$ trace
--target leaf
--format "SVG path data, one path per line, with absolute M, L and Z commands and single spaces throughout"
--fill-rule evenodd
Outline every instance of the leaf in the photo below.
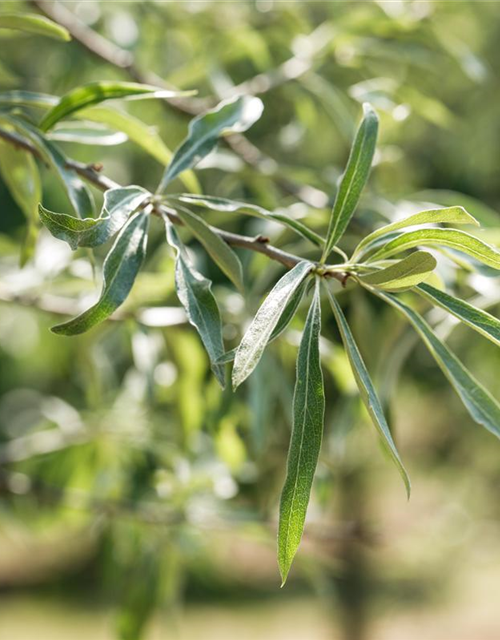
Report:
M 314 295 L 307 317 L 298 353 L 296 371 L 296 380 L 293 404 L 293 426 L 287 464 L 287 473 L 281 496 L 278 535 L 278 560 L 283 586 L 286 581 L 289 570 L 300 543 L 301 539 L 314 476 L 320 451 L 323 431 L 325 403 L 323 379 L 320 362 L 319 341 L 321 317 L 319 279 L 316 279 Z
M 236 352 L 232 376 L 233 389 L 237 388 L 251 373 L 258 363 L 273 331 L 294 293 L 314 266 L 310 262 L 302 261 L 284 275 L 267 296 L 247 330 Z
M 372 286 L 389 291 L 401 291 L 415 286 L 427 278 L 432 272 L 437 265 L 435 258 L 427 252 L 421 251 L 416 251 L 406 258 L 388 267 L 360 277 L 360 280 Z
M 333 208 L 328 230 L 326 243 L 322 259 L 324 261 L 343 234 L 354 212 L 369 176 L 376 145 L 378 129 L 378 119 L 376 111 L 366 102 L 363 106 L 364 114 L 363 119 L 355 137 L 346 168 L 341 180 Z
M 53 236 L 68 243 L 74 251 L 79 247 L 95 247 L 104 243 L 114 235 L 125 223 L 130 214 L 137 210 L 151 194 L 140 187 L 131 186 L 124 188 L 114 188 L 105 192 L 103 207 L 99 218 L 78 218 L 67 214 L 51 212 L 39 204 L 39 213 L 41 221 Z
M 55 123 L 81 109 L 112 99 L 129 98 L 171 98 L 192 95 L 192 92 L 178 92 L 163 89 L 149 85 L 130 82 L 105 81 L 91 83 L 77 87 L 61 97 L 58 103 L 43 118 L 39 126 L 42 131 L 47 131 L 53 127 Z
M 169 148 L 167 147 L 154 127 L 150 127 L 138 119 L 125 112 L 105 107 L 93 107 L 77 112 L 76 117 L 95 122 L 105 124 L 110 127 L 125 134 L 133 142 L 164 166 L 168 165 L 173 155 Z M 185 171 L 179 176 L 186 188 L 195 193 L 201 193 L 201 187 L 193 171 Z
M 302 299 L 307 284 L 307 280 L 303 280 L 294 292 L 282 313 L 268 341 L 269 344 L 284 332 L 294 317 Z M 225 364 L 234 361 L 237 350 L 236 348 L 224 353 L 217 361 L 217 364 Z
M 183 171 L 194 166 L 214 149 L 220 136 L 230 133 L 246 131 L 254 122 L 260 118 L 263 109 L 263 105 L 260 99 L 252 96 L 239 96 L 222 102 L 214 109 L 193 119 L 189 125 L 188 136 L 175 152 L 173 157 L 163 176 L 159 186 L 157 192 L 162 193 L 170 182 Z
M 174 198 L 184 203 L 193 204 L 215 211 L 236 213 L 249 215 L 263 219 L 270 219 L 281 223 L 289 227 L 306 239 L 310 241 L 317 246 L 322 247 L 324 244 L 324 239 L 299 221 L 282 214 L 275 213 L 258 206 L 223 198 L 210 196 L 201 196 L 186 194 L 182 194 Z
M 166 219 L 167 240 L 177 253 L 175 275 L 177 295 L 187 314 L 189 321 L 197 330 L 209 356 L 213 371 L 221 386 L 225 388 L 225 367 L 217 362 L 224 353 L 221 318 L 217 303 L 211 291 L 211 282 L 196 270 L 191 263 L 184 247 L 173 225 Z
M 474 329 L 493 342 L 500 347 L 500 321 L 489 313 L 453 296 L 426 283 L 416 287 L 415 291 L 432 303 L 444 309 L 456 317 L 470 327 Z
M 12 197 L 25 216 L 28 224 L 27 234 L 21 253 L 21 266 L 23 266 L 32 255 L 36 241 L 38 229 L 37 207 L 42 191 L 40 177 L 37 165 L 32 155 L 23 149 L 19 149 L 5 142 L 0 140 L 0 174 Z
M 67 192 L 70 202 L 80 217 L 92 217 L 94 210 L 93 200 L 90 192 L 88 188 L 72 170 L 67 167 L 67 159 L 54 143 L 46 139 L 44 135 L 26 121 L 10 116 L 2 116 L 3 119 L 10 123 L 19 131 L 29 139 L 39 150 L 48 163 L 53 167 L 61 180 Z
M 178 207 L 176 210 L 177 214 L 182 221 L 205 248 L 208 253 L 220 268 L 235 285 L 240 291 L 244 291 L 242 266 L 238 257 L 225 241 L 219 236 L 200 218 L 186 209 Z
M 398 469 L 404 482 L 408 496 L 410 495 L 411 486 L 409 477 L 398 453 L 389 428 L 386 421 L 381 404 L 363 360 L 348 324 L 344 315 L 336 299 L 327 287 L 327 292 L 346 352 L 363 402 L 381 438 Z
M 436 228 L 412 231 L 403 233 L 389 242 L 370 257 L 370 261 L 379 260 L 407 250 L 417 246 L 445 246 L 466 254 L 495 269 L 500 269 L 500 251 L 465 232 L 453 229 L 446 229 Z
M 126 299 L 145 258 L 147 243 L 147 234 L 149 219 L 149 214 L 141 211 L 131 217 L 124 226 L 117 237 L 104 262 L 103 269 L 103 285 L 100 297 L 97 303 L 75 318 L 67 322 L 51 327 L 54 333 L 66 335 L 76 335 L 87 331 L 91 328 L 109 317 Z
M 61 142 L 66 142 L 83 144 L 95 146 L 115 146 L 125 142 L 129 139 L 124 133 L 110 129 L 101 125 L 92 124 L 87 122 L 81 124 L 77 122 L 69 122 L 58 126 L 47 135 L 49 139 Z
M 0 105 L 22 106 L 40 108 L 49 108 L 57 104 L 58 98 L 49 94 L 33 92 L 21 90 L 10 90 L 12 91 L 0 92 Z
M 0 13 L 0 28 L 7 28 L 46 36 L 57 40 L 66 41 L 72 40 L 69 32 L 63 27 L 49 19 L 35 14 Z
M 407 318 L 417 331 L 440 367 L 455 389 L 473 419 L 498 437 L 500 437 L 500 406 L 490 394 L 472 375 L 440 339 L 436 335 L 426 321 L 417 313 L 394 296 L 379 291 L 373 290 L 375 294 L 398 310 Z
M 376 230 L 367 236 L 359 243 L 354 252 L 353 259 L 361 253 L 370 250 L 370 245 L 379 238 L 402 228 L 417 225 L 433 223 L 454 223 L 479 225 L 478 221 L 466 211 L 463 207 L 457 206 L 452 207 L 427 210 L 418 213 L 384 226 Z

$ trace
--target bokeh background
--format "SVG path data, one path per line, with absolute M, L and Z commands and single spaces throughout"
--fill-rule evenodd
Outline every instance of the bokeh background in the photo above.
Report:
M 498 598 L 500 586 L 500 443 L 472 422 L 426 351 L 400 317 L 353 288 L 342 301 L 386 407 L 414 488 L 410 503 L 391 463 L 385 458 L 360 403 L 331 318 L 325 313 L 322 353 L 327 395 L 325 435 L 304 541 L 287 586 L 280 590 L 275 555 L 276 517 L 290 431 L 295 354 L 305 314 L 303 308 L 286 334 L 271 347 L 251 378 L 236 394 L 219 391 L 196 333 L 185 322 L 174 293 L 172 260 L 159 224 L 153 226 L 148 260 L 120 319 L 69 340 L 49 333 L 49 326 L 97 290 L 88 253 L 75 252 L 41 231 L 32 260 L 18 267 L 26 221 L 0 178 L 0 638 L 12 640 L 214 639 L 325 640 L 495 640 L 500 637 Z M 500 241 L 500 56 L 500 4 L 493 2 L 437 2 L 401 0 L 373 2 L 209 1 L 147 2 L 1 2 L 1 10 L 57 11 L 89 37 L 134 66 L 122 69 L 95 55 L 79 42 L 62 43 L 0 31 L 0 90 L 19 88 L 59 95 L 84 82 L 108 79 L 130 80 L 138 72 L 181 88 L 198 89 L 198 100 L 211 104 L 237 90 L 260 94 L 266 108 L 261 119 L 235 147 L 223 145 L 195 171 L 203 193 L 250 201 L 303 219 L 323 231 L 363 101 L 371 101 L 381 117 L 380 142 L 369 187 L 346 239 L 346 247 L 390 217 L 432 204 L 462 204 L 483 223 L 489 242 Z M 245 301 L 192 242 L 199 267 L 211 277 L 224 314 L 226 347 L 236 346 L 245 322 L 283 269 L 260 256 L 242 252 L 248 292 Z M 163 166 L 136 141 L 115 139 L 110 147 L 59 142 L 68 155 L 85 162 L 102 162 L 105 173 L 118 182 L 155 189 Z M 428 317 L 467 366 L 499 397 L 500 356 L 486 339 L 432 311 Z M 189 115 L 159 100 L 111 105 L 143 121 L 171 150 L 185 137 Z M 488 274 L 458 272 L 451 261 L 441 260 L 440 275 L 462 295 L 498 315 L 500 287 Z M 277 225 L 210 212 L 211 222 L 233 231 L 268 234 L 274 243 L 297 253 L 307 248 Z M 54 176 L 43 168 L 43 204 L 57 211 L 67 210 L 66 196 Z M 412 303 L 427 313 L 427 304 L 409 295 Z

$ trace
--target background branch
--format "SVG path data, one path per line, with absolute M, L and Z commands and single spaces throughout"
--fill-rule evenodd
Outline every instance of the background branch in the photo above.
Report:
M 177 89 L 152 72 L 142 70 L 136 63 L 132 54 L 114 44 L 81 21 L 74 13 L 58 2 L 49 3 L 45 0 L 30 0 L 30 3 L 46 16 L 66 28 L 74 40 L 99 59 L 127 73 L 131 79 L 140 83 L 151 84 L 173 90 Z M 248 165 L 260 172 L 271 176 L 281 189 L 310 206 L 320 208 L 328 206 L 330 199 L 327 193 L 314 187 L 302 185 L 282 175 L 277 163 L 254 145 L 242 134 L 233 134 L 223 139 L 231 149 Z M 263 94 L 279 85 L 297 78 L 305 73 L 311 68 L 315 55 L 325 47 L 330 38 L 311 37 L 312 46 L 309 56 L 303 57 L 293 56 L 273 70 L 256 76 L 238 85 L 231 90 L 229 95 L 242 94 Z M 161 103 L 187 115 L 199 115 L 216 104 L 215 100 L 208 98 L 169 98 Z

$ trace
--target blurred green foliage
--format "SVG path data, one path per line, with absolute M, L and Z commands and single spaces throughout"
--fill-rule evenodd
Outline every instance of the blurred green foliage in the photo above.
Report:
M 270 596 L 277 584 L 274 554 L 277 505 L 287 454 L 296 349 L 306 309 L 271 347 L 250 379 L 236 394 L 219 390 L 200 342 L 179 311 L 173 283 L 173 265 L 160 222 L 153 220 L 147 262 L 126 304 L 124 317 L 71 340 L 50 334 L 54 309 L 69 313 L 75 299 L 88 300 L 95 288 L 89 255 L 81 248 L 76 254 L 42 230 L 33 257 L 21 270 L 18 250 L 26 229 L 25 216 L 0 180 L 0 495 L 0 587 L 28 589 L 113 606 L 117 638 L 137 640 L 154 610 L 177 612 L 182 601 Z M 368 188 L 346 240 L 354 246 L 357 236 L 405 211 L 411 213 L 428 204 L 465 206 L 486 228 L 485 239 L 494 245 L 500 241 L 499 56 L 500 22 L 495 4 L 403 1 L 363 3 L 271 2 L 187 2 L 71 2 L 63 7 L 135 58 L 136 65 L 183 89 L 197 89 L 200 97 L 223 98 L 234 85 L 250 83 L 249 92 L 262 91 L 265 113 L 246 136 L 265 156 L 257 171 L 224 145 L 201 164 L 196 174 L 204 193 L 246 201 L 311 221 L 315 230 L 324 229 L 363 101 L 371 101 L 381 117 L 381 139 Z M 348 640 L 369 639 L 372 621 L 387 610 L 438 605 L 465 579 L 460 565 L 476 542 L 498 557 L 498 448 L 490 435 L 476 428 L 410 328 L 393 311 L 359 289 L 350 296 L 346 313 L 394 426 L 399 449 L 414 478 L 416 495 L 408 505 L 396 476 L 368 427 L 332 320 L 321 345 L 328 402 L 324 445 L 314 489 L 304 549 L 291 578 L 292 595 L 312 594 L 334 604 L 332 625 Z M 89 53 L 76 41 L 65 43 L 0 31 L 0 86 L 60 95 L 84 82 L 130 78 L 127 73 Z M 239 343 L 239 329 L 283 270 L 263 256 L 238 251 L 247 275 L 245 301 L 194 242 L 191 246 L 200 269 L 213 280 L 225 321 L 224 336 L 229 349 Z M 120 182 L 155 189 L 163 166 L 130 140 L 116 147 L 61 142 L 70 158 L 103 164 L 106 175 Z M 435 311 L 428 317 L 481 382 L 498 392 L 499 356 L 485 339 Z M 156 129 L 171 150 L 185 137 L 189 117 L 156 101 L 126 104 L 126 111 Z M 459 274 L 451 261 L 444 261 L 439 276 L 498 316 L 500 287 L 487 273 Z M 210 219 L 231 231 L 269 236 L 273 243 L 291 251 L 305 251 L 304 242 L 272 222 L 216 213 Z M 44 205 L 59 212 L 68 206 L 55 175 L 43 170 Z M 289 180 L 299 185 L 306 202 L 282 188 Z M 21 2 L 2 2 L 2 10 L 19 10 Z M 416 301 L 423 313 L 430 308 L 424 300 Z

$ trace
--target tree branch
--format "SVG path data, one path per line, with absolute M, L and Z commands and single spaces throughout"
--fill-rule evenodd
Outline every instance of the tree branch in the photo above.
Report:
M 139 68 L 130 52 L 122 49 L 89 27 L 59 2 L 49 3 L 45 0 L 29 0 L 43 14 L 67 29 L 73 39 L 93 55 L 105 62 L 124 71 L 136 82 L 155 85 L 169 89 L 177 89 L 153 73 Z M 328 205 L 329 197 L 327 193 L 314 187 L 301 185 L 280 174 L 277 163 L 257 148 L 243 134 L 232 134 L 223 139 L 229 146 L 247 165 L 260 172 L 269 175 L 286 192 L 312 207 L 322 208 Z M 302 75 L 311 67 L 313 55 L 323 49 L 326 43 L 324 38 L 311 37 L 311 51 L 309 57 L 302 58 L 294 56 L 273 70 L 255 77 L 235 87 L 229 94 L 255 93 L 262 94 L 273 88 Z M 197 116 L 216 104 L 214 100 L 203 98 L 170 98 L 161 102 L 185 114 Z
M 241 235 L 225 231 L 216 227 L 211 227 L 213 231 L 221 237 L 227 244 L 243 248 L 263 254 L 269 258 L 291 268 L 300 262 L 303 258 L 284 251 L 269 244 L 268 239 L 261 236 L 253 237 Z M 85 164 L 67 158 L 66 165 L 87 181 L 103 191 L 121 186 L 106 176 L 101 172 L 102 166 L 98 164 Z M 41 157 L 37 148 L 30 142 L 16 133 L 0 129 L 0 137 L 15 146 L 23 149 L 31 153 L 37 158 Z M 153 213 L 160 216 L 167 215 L 174 224 L 183 225 L 174 211 L 163 205 L 156 204 L 153 209 Z M 328 274 L 343 283 L 347 274 L 332 272 Z

